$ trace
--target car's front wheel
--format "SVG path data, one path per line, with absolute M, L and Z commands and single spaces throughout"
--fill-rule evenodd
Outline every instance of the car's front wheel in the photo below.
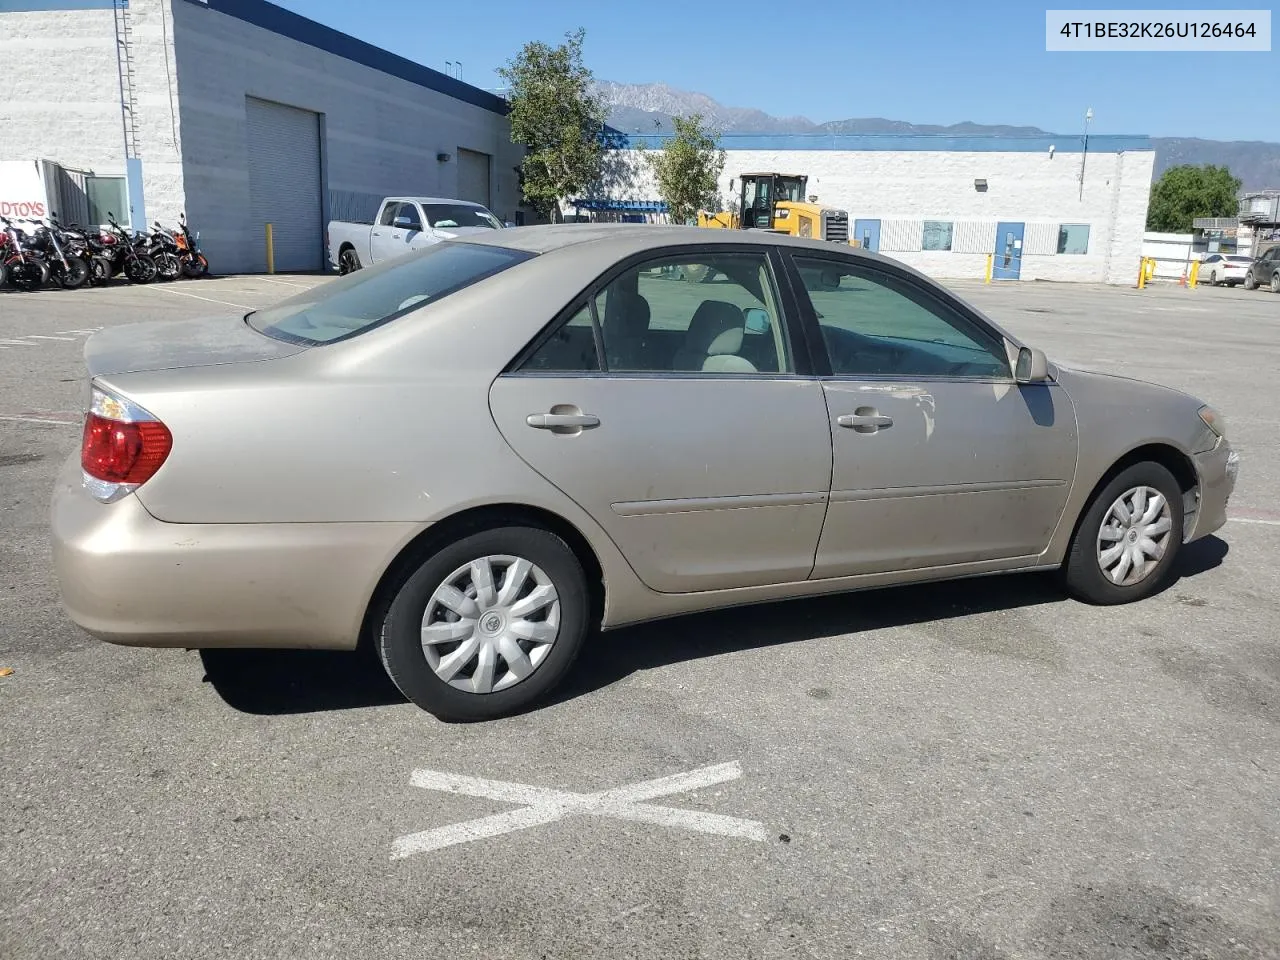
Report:
M 1079 525 L 1063 570 L 1067 591 L 1078 599 L 1092 604 L 1113 605 L 1144 599 L 1162 589 L 1170 577 L 1182 539 L 1183 505 L 1180 487 L 1168 469 L 1156 462 L 1142 462 L 1124 469 L 1093 498 Z
M 1270 283 L 1270 292 L 1280 294 L 1280 271 L 1273 273 Z
M 392 601 L 380 632 L 379 653 L 389 676 L 405 696 L 443 721 L 462 722 L 492 719 L 518 711 L 540 700 L 565 676 L 579 652 L 589 628 L 591 602 L 583 567 L 565 541 L 547 530 L 529 527 L 502 527 L 476 532 L 434 552 L 408 577 Z
M 1258 285 L 1252 271 L 1249 271 L 1246 275 L 1243 282 L 1245 289 L 1251 291 L 1256 289 Z

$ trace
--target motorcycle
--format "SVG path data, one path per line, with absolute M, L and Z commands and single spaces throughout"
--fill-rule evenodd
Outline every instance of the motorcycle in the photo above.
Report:
M 16 288 L 28 292 L 35 290 L 44 285 L 49 279 L 49 270 L 47 264 L 30 247 L 31 239 L 11 221 L 4 217 L 0 217 L 5 239 L 2 262 L 4 278 Z
M 156 279 L 158 272 L 156 262 L 141 249 L 115 219 L 113 213 L 108 212 L 108 226 L 103 232 L 103 252 L 110 265 L 110 272 L 107 279 L 121 272 L 132 282 L 142 284 L 149 283 Z
M 69 249 L 69 239 L 65 235 L 55 213 L 51 213 L 48 221 L 29 221 L 35 228 L 30 242 L 31 248 L 43 258 L 47 266 L 49 276 L 65 289 L 75 289 L 84 285 L 90 276 L 89 263 L 76 253 L 74 249 Z
M 208 261 L 201 251 L 199 245 L 199 232 L 192 234 L 185 216 L 185 212 L 179 212 L 179 229 L 173 236 L 179 251 L 183 272 L 187 277 L 196 278 L 207 276 L 209 269 Z
M 149 234 L 138 233 L 138 237 L 142 244 L 141 251 L 152 258 L 156 263 L 158 279 L 168 281 L 176 279 L 183 273 L 183 266 L 179 253 L 179 248 L 173 234 L 163 228 L 159 221 L 155 221 Z

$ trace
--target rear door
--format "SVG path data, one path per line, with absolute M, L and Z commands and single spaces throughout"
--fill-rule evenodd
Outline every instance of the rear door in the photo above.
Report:
M 794 327 L 785 316 L 776 281 L 777 263 L 766 247 L 711 246 L 632 260 L 604 277 L 491 387 L 491 408 L 501 432 L 522 458 L 596 519 L 625 555 L 642 581 L 654 590 L 675 593 L 804 580 L 809 575 L 824 516 L 831 466 L 831 441 L 822 387 L 797 358 Z M 685 276 L 709 276 L 715 282 L 691 283 Z

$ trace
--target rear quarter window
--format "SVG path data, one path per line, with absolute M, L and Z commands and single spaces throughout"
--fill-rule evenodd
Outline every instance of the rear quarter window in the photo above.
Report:
M 409 255 L 332 280 L 268 308 L 248 313 L 244 319 L 253 329 L 276 339 L 313 346 L 351 338 L 427 304 L 439 301 L 453 293 L 494 276 L 535 255 L 503 247 L 448 240 Z

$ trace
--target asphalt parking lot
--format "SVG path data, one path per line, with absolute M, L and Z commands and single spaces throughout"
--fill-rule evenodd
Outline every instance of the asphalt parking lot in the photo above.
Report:
M 116 648 L 83 636 L 59 610 L 44 517 L 55 470 L 78 443 L 82 342 L 95 327 L 261 306 L 322 281 L 317 277 L 253 277 L 0 297 L 0 666 L 14 670 L 0 681 L 0 958 L 663 958 L 927 958 L 933 960 L 1280 958 L 1280 296 L 1236 289 L 1118 289 L 1050 284 L 953 287 L 1061 362 L 1163 382 L 1192 392 L 1222 409 L 1243 464 L 1227 527 L 1183 552 L 1179 580 L 1160 596 L 1130 607 L 1097 609 L 1063 599 L 1047 577 L 1019 576 L 858 594 L 706 615 L 610 633 L 594 643 L 553 703 L 526 715 L 485 725 L 447 726 L 403 701 L 377 669 L 355 655 L 296 652 L 192 652 Z

